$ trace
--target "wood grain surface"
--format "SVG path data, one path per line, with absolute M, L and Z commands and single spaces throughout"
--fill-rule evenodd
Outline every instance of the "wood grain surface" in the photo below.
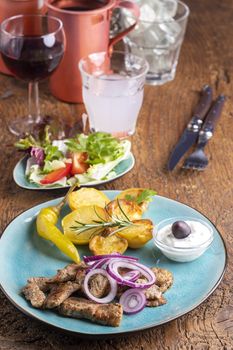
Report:
M 223 281 L 214 293 L 200 306 L 188 314 L 165 325 L 126 337 L 118 337 L 114 339 L 93 341 L 69 336 L 48 328 L 42 324 L 22 314 L 0 292 L 0 349 L 16 349 L 20 350 L 37 349 L 75 350 L 73 349 L 114 350 L 128 349 L 139 350 L 155 349 L 198 350 L 233 349 L 233 179 L 233 102 L 232 98 L 233 88 L 233 0 L 188 0 L 191 11 L 187 32 L 182 49 L 175 80 L 160 87 L 146 87 L 144 100 L 139 119 L 136 133 L 133 139 L 133 149 L 136 159 L 136 164 L 133 170 L 122 178 L 100 188 L 105 189 L 124 189 L 130 187 L 148 187 L 156 189 L 160 195 L 175 199 L 190 205 L 209 217 L 222 233 L 226 241 L 229 255 L 228 267 Z M 59 189 L 53 192 L 36 192 L 23 190 L 13 182 L 12 171 L 20 156 L 11 145 L 15 139 L 7 130 L 7 123 L 17 115 L 25 114 L 27 109 L 27 92 L 26 85 L 4 75 L 0 75 L 0 139 L 1 179 L 0 184 L 1 230 L 19 213 L 32 206 L 63 194 Z M 168 173 L 165 168 L 170 153 L 191 116 L 192 110 L 198 98 L 198 93 L 204 84 L 209 84 L 213 87 L 215 96 L 221 93 L 226 94 L 228 98 L 214 137 L 207 147 L 210 163 L 207 170 L 202 173 L 182 170 L 179 165 L 174 172 Z M 58 101 L 50 95 L 46 82 L 41 87 L 41 106 L 44 113 L 62 117 L 68 120 L 78 120 L 84 110 L 83 105 L 66 104 Z

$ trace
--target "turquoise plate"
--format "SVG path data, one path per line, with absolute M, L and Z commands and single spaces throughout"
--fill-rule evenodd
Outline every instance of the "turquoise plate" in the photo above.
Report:
M 88 321 L 63 317 L 52 311 L 34 309 L 23 297 L 20 292 L 29 277 L 36 276 L 51 276 L 55 274 L 56 270 L 63 267 L 69 262 L 64 255 L 57 250 L 51 243 L 41 238 L 36 234 L 35 223 L 36 216 L 41 208 L 57 204 L 60 199 L 52 200 L 36 206 L 19 215 L 6 228 L 0 242 L 0 279 L 1 289 L 12 303 L 24 313 L 56 328 L 84 336 L 107 336 L 134 332 L 163 324 L 185 314 L 198 306 L 216 289 L 222 278 L 225 270 L 227 255 L 224 242 L 220 234 L 210 221 L 200 213 L 186 205 L 160 196 L 155 196 L 145 216 L 152 219 L 154 223 L 158 222 L 166 218 L 176 216 L 187 216 L 204 220 L 212 226 L 214 231 L 214 241 L 208 250 L 197 260 L 187 263 L 178 263 L 170 261 L 157 250 L 151 241 L 141 249 L 135 250 L 128 250 L 127 254 L 139 257 L 141 262 L 149 266 L 158 266 L 170 270 L 174 276 L 174 284 L 165 294 L 167 304 L 159 307 L 151 308 L 146 307 L 142 312 L 131 316 L 124 315 L 120 326 L 116 328 L 95 324 Z M 105 191 L 111 199 L 115 197 L 118 191 Z M 86 248 L 80 247 L 80 254 L 90 254 Z M 66 215 L 70 210 L 66 207 L 63 211 L 61 216 Z
M 25 189 L 34 190 L 44 190 L 63 189 L 71 187 L 69 185 L 65 186 L 57 186 L 45 187 L 41 187 L 36 184 L 33 184 L 29 182 L 25 176 L 25 173 L 27 157 L 24 157 L 17 163 L 13 171 L 13 178 L 16 184 L 20 187 Z M 82 186 L 88 187 L 101 185 L 115 180 L 129 172 L 134 166 L 135 164 L 135 159 L 132 153 L 130 153 L 129 157 L 126 159 L 122 161 L 113 169 L 116 173 L 116 175 L 112 178 L 108 180 L 97 181 L 88 183 Z

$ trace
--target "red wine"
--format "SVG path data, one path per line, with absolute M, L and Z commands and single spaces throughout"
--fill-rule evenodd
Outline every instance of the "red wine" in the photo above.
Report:
M 95 10 L 107 5 L 109 1 L 105 0 L 55 0 L 52 4 L 57 7 L 62 8 L 60 9 L 71 11 L 78 12 Z
M 3 60 L 7 67 L 14 75 L 20 79 L 27 81 L 35 81 L 44 79 L 52 74 L 59 64 L 62 58 L 64 51 L 64 47 L 62 43 L 58 42 L 46 42 L 43 38 L 39 37 L 30 37 L 25 36 L 9 40 L 7 44 L 2 48 L 1 52 Z M 53 40 L 53 37 L 50 38 Z

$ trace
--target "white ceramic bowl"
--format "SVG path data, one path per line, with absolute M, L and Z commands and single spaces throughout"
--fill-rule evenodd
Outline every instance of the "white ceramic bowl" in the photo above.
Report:
M 153 239 L 155 244 L 161 251 L 165 256 L 171 260 L 179 262 L 187 262 L 192 261 L 198 258 L 208 249 L 211 244 L 213 240 L 213 230 L 211 226 L 204 221 L 200 219 L 187 217 L 172 217 L 162 221 L 155 226 L 153 233 Z M 202 240 L 200 244 L 197 242 L 194 244 L 189 242 L 187 246 L 183 247 L 169 245 L 162 240 L 159 234 L 160 230 L 161 230 L 166 226 L 170 226 L 177 221 L 190 221 L 197 222 L 205 226 L 208 230 L 209 234 L 206 235 L 206 240 Z M 180 241 L 185 239 L 181 239 L 173 238 L 178 242 L 178 246 Z

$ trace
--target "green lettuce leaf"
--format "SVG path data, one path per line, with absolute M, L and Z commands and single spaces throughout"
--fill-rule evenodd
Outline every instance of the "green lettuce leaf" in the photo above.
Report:
M 57 160 L 65 158 L 64 157 L 63 153 L 60 151 L 59 150 L 57 146 L 49 145 L 47 145 L 44 150 L 45 150 L 45 161 L 50 161 Z
M 87 136 L 83 134 L 77 135 L 76 139 L 70 139 L 65 143 L 70 151 L 87 152 L 88 154 L 88 158 L 87 162 L 91 165 L 99 164 L 100 163 L 104 164 L 115 160 L 124 155 L 124 148 L 121 141 L 117 139 L 110 134 L 102 132 L 96 132 Z
M 72 139 L 72 138 L 67 140 L 65 143 L 68 149 L 73 152 L 86 152 L 87 150 L 87 144 L 88 136 L 87 136 L 83 134 L 80 134 L 76 136 L 78 137 Z
M 103 163 L 95 164 L 90 166 L 86 173 L 79 175 L 75 175 L 76 179 L 82 184 L 89 183 L 89 182 L 105 180 L 111 178 L 113 178 L 115 175 L 114 169 L 122 160 L 127 159 L 130 153 L 131 146 L 131 142 L 127 140 L 123 140 L 122 143 L 123 151 L 123 155 L 112 161 L 106 162 L 108 163 Z
M 20 150 L 27 150 L 31 148 L 32 147 L 39 147 L 44 149 L 50 145 L 51 145 L 52 141 L 51 140 L 51 136 L 50 129 L 49 125 L 46 125 L 45 128 L 41 134 L 40 133 L 36 139 L 33 135 L 28 135 L 23 138 L 22 138 L 15 143 L 14 146 Z
M 41 174 L 47 174 L 51 172 L 64 167 L 65 169 L 65 163 L 61 160 L 55 160 L 51 161 L 45 161 L 44 164 L 42 171 L 41 169 Z
M 31 135 L 30 135 L 23 138 L 22 138 L 16 142 L 15 142 L 14 146 L 20 150 L 27 150 L 32 147 L 39 147 L 41 146 L 39 141 L 38 141 Z

